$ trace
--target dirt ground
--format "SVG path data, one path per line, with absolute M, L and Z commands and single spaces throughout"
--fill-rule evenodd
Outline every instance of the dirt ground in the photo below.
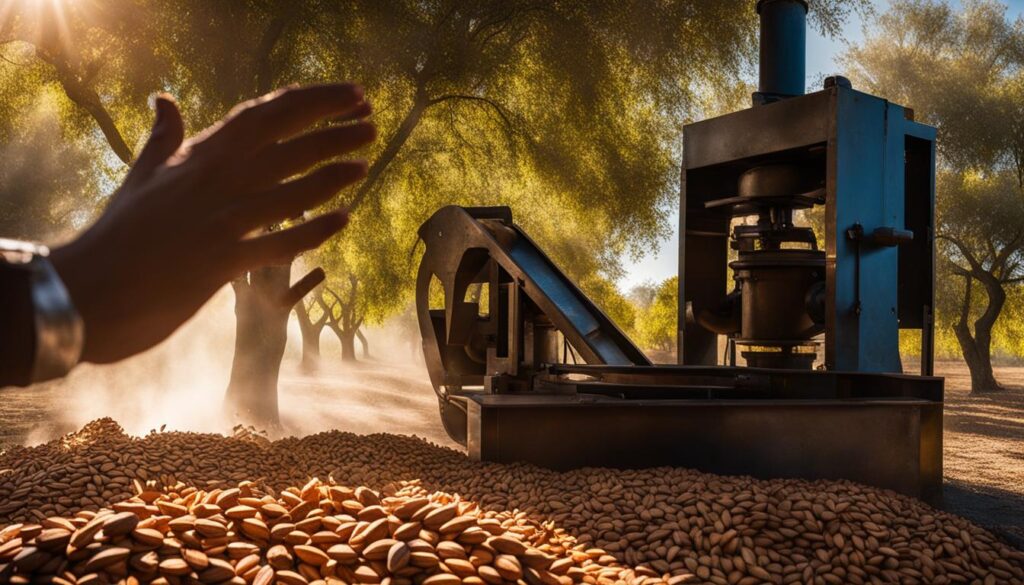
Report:
M 999 367 L 995 375 L 1008 388 L 1000 393 L 971 397 L 966 369 L 960 362 L 939 362 L 936 374 L 946 377 L 945 431 L 944 435 L 945 507 L 995 532 L 1009 543 L 1024 550 L 1024 367 Z M 387 432 L 416 435 L 438 444 L 456 447 L 446 436 L 437 417 L 437 406 L 425 372 L 418 368 L 399 368 L 376 362 L 364 362 L 355 368 L 331 370 L 315 377 L 286 372 L 282 377 L 280 401 L 285 434 L 303 435 L 334 428 L 360 433 Z M 209 427 L 216 418 L 215 408 L 196 409 L 192 403 L 203 397 L 181 400 L 188 408 L 174 409 L 156 401 L 161 397 L 146 395 L 111 398 L 98 389 L 67 388 L 59 384 L 44 387 L 3 390 L 0 394 L 0 444 L 37 443 L 77 428 L 106 410 L 130 432 L 140 434 L 166 423 L 169 430 L 224 430 Z M 207 404 L 214 404 L 213 397 L 207 396 Z M 206 396 L 216 390 L 205 389 Z M 206 417 L 196 417 L 197 410 Z
M 1001 392 L 977 396 L 969 394 L 970 379 L 966 367 L 960 362 L 938 362 L 936 374 L 945 377 L 944 442 L 945 507 L 988 528 L 1019 548 L 1024 548 L 1024 367 L 996 367 L 996 376 L 1006 389 Z

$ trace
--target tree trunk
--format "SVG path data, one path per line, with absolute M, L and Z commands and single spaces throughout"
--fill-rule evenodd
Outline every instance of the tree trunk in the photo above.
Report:
M 1005 303 L 1006 296 L 999 282 L 994 277 L 978 278 L 984 284 L 988 301 L 983 315 L 975 321 L 973 335 L 968 323 L 972 298 L 972 292 L 974 277 L 967 275 L 965 279 L 965 291 L 959 319 L 953 328 L 971 376 L 971 393 L 975 394 L 1001 390 L 1001 386 L 995 378 L 991 360 L 991 336 L 993 327 Z
M 347 275 L 351 287 L 345 298 L 329 287 L 325 287 L 325 291 L 334 298 L 334 302 L 329 311 L 330 317 L 326 324 L 336 335 L 341 345 L 343 362 L 353 362 L 357 361 L 355 353 L 355 340 L 357 335 L 361 337 L 359 330 L 363 322 L 363 317 L 357 316 L 358 298 L 358 279 L 354 274 Z M 364 342 L 364 358 L 368 352 L 368 347 Z M 339 309 L 335 316 L 334 305 Z
M 323 322 L 314 322 L 309 315 L 309 310 L 304 303 L 295 304 L 294 311 L 298 320 L 302 337 L 302 356 L 300 368 L 303 372 L 312 373 L 318 369 L 320 357 L 320 339 L 323 326 Z
M 975 341 L 980 362 L 977 374 L 972 369 L 972 393 L 1002 390 L 1002 387 L 995 378 L 991 361 L 992 330 L 1006 302 L 1006 294 L 1001 284 L 994 276 L 987 274 L 981 281 L 984 285 L 988 302 L 984 312 L 974 324 Z
M 358 361 L 355 354 L 355 337 L 356 335 L 354 331 L 346 331 L 339 328 L 334 330 L 341 344 L 342 352 L 342 361 L 350 363 Z
M 287 320 L 291 307 L 284 301 L 288 296 L 291 264 L 280 266 L 270 266 L 254 270 L 232 282 L 236 295 L 235 311 L 236 317 L 236 329 L 235 348 L 230 379 L 225 399 L 227 413 L 239 422 L 256 426 L 263 429 L 274 429 L 280 426 L 277 391 L 281 363 L 287 341 Z
M 358 339 L 361 345 L 362 351 L 362 359 L 370 359 L 370 354 L 368 342 L 365 336 L 362 332 L 360 328 L 355 331 L 355 335 Z

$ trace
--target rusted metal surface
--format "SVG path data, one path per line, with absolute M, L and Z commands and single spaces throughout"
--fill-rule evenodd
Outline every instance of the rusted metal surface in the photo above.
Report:
M 750 475 L 763 478 L 845 479 L 890 489 L 922 499 L 934 505 L 941 505 L 942 473 L 941 445 L 942 403 L 915 399 L 813 400 L 647 399 L 627 400 L 598 396 L 544 394 L 540 395 L 482 395 L 469 400 L 469 455 L 476 459 L 507 463 L 524 461 L 555 469 L 586 467 L 641 468 L 667 465 L 687 467 L 713 473 Z
M 451 206 L 440 209 L 418 231 L 427 246 L 418 273 L 416 293 L 417 311 L 427 368 L 438 397 L 441 417 L 451 438 L 465 444 L 465 397 L 481 391 L 506 391 L 522 389 L 543 365 L 557 361 L 558 333 L 585 362 L 621 365 L 650 365 L 649 360 L 628 338 L 513 222 L 508 207 L 466 208 Z M 487 285 L 487 308 L 484 312 L 479 301 L 466 300 L 470 285 Z M 437 280 L 435 295 L 444 308 L 431 309 L 431 282 Z
M 590 466 L 637 468 L 665 465 L 683 466 L 721 474 L 747 474 L 764 478 L 847 479 L 898 491 L 938 505 L 941 501 L 943 379 L 923 376 L 721 367 L 624 367 L 582 366 L 554 366 L 536 378 L 534 394 L 475 396 L 469 403 L 469 454 L 478 459 L 502 462 L 525 461 L 556 469 Z

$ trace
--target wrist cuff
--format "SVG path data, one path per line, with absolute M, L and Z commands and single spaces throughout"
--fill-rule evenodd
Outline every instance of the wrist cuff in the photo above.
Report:
M 26 271 L 29 282 L 29 288 L 33 313 L 35 348 L 31 372 L 31 382 L 39 382 L 60 377 L 68 373 L 80 360 L 84 337 L 83 322 L 74 307 L 67 290 L 47 257 L 49 252 L 46 247 L 18 241 L 0 239 L 0 262 L 6 263 L 9 269 Z

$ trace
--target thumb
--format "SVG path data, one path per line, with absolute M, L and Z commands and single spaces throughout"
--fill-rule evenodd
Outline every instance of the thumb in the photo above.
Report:
M 160 94 L 155 101 L 155 121 L 150 137 L 133 165 L 129 178 L 136 176 L 146 176 L 178 150 L 184 138 L 184 126 L 180 112 L 173 97 L 168 94 Z
M 282 308 L 290 309 L 325 279 L 325 273 L 322 268 L 317 267 L 293 285 L 289 289 L 282 299 Z

